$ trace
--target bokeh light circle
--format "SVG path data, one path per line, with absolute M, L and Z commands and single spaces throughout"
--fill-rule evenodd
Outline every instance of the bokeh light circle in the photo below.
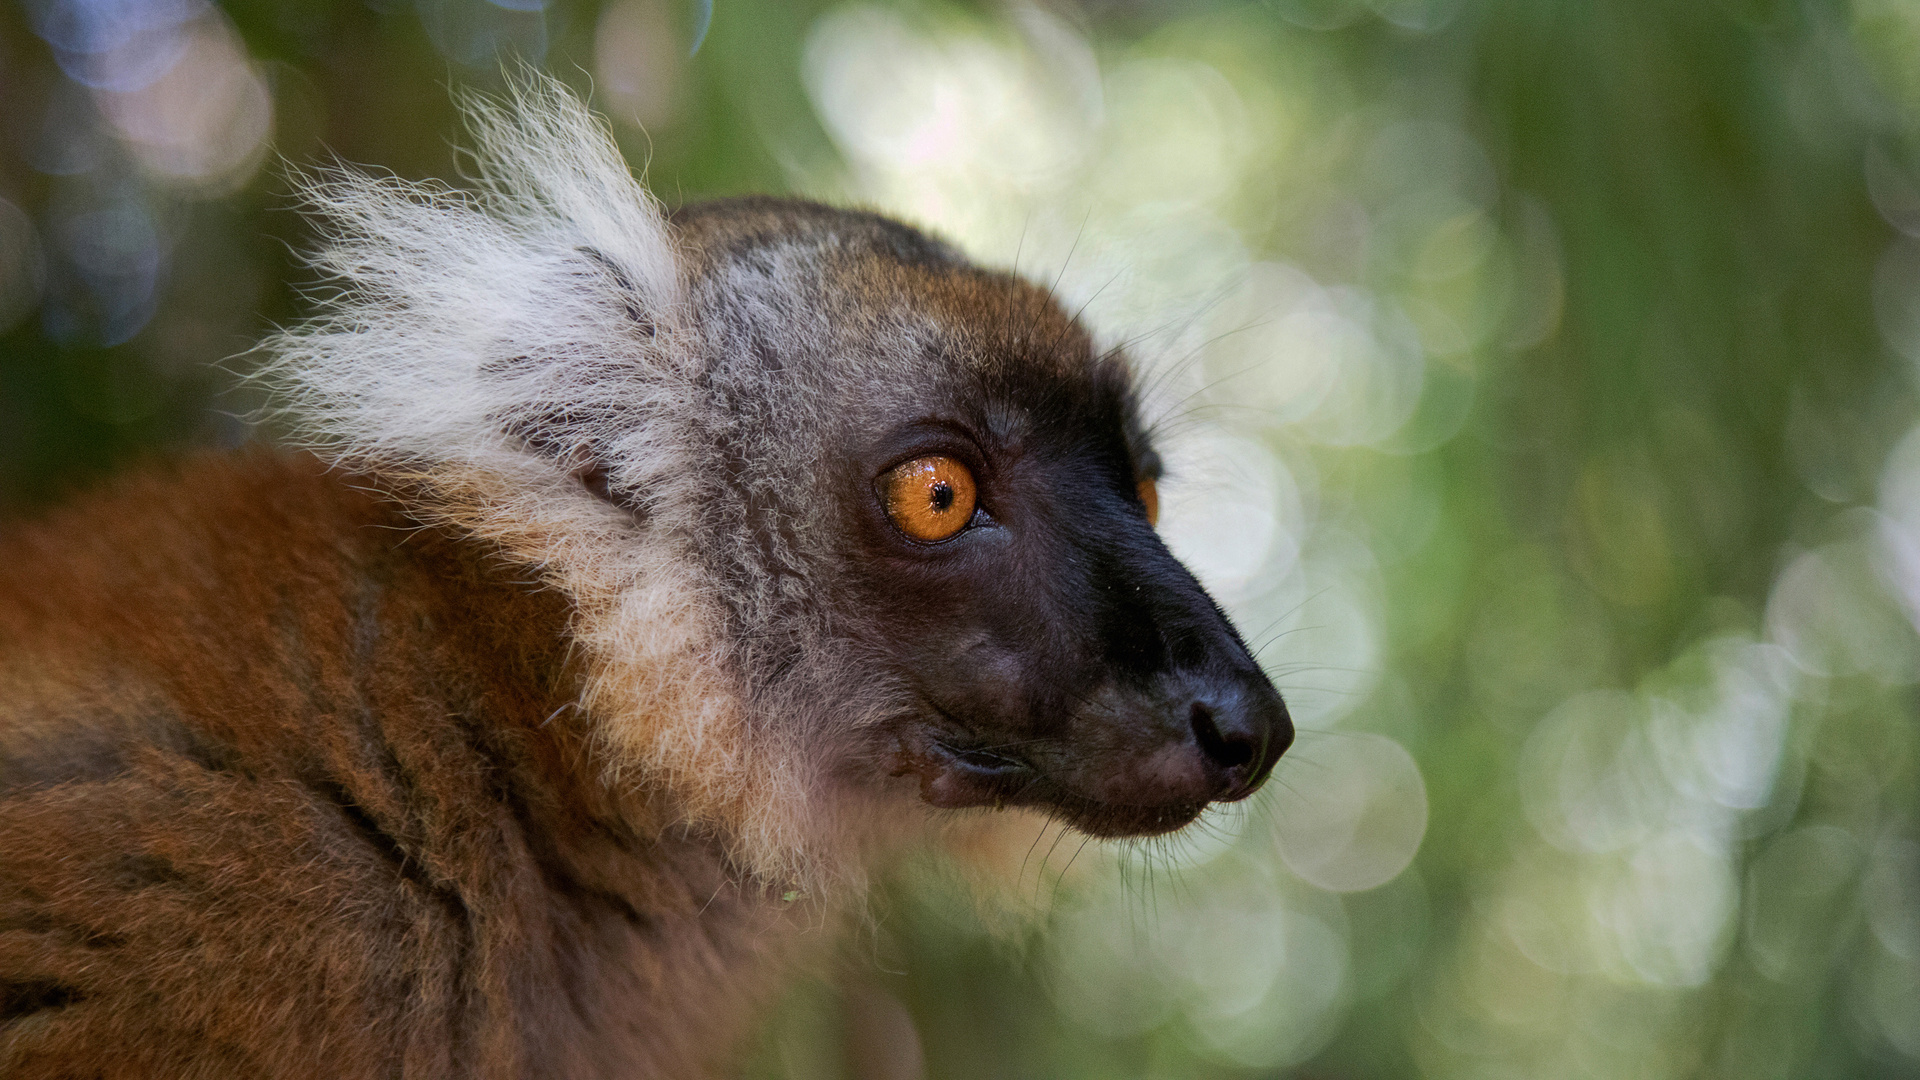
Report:
M 1290 870 L 1312 884 L 1336 893 L 1373 889 L 1395 878 L 1413 861 L 1428 825 L 1428 801 L 1424 779 L 1411 754 L 1394 739 L 1372 733 L 1310 732 L 1283 760 L 1274 780 L 1282 792 L 1274 801 L 1274 834 L 1281 858 Z

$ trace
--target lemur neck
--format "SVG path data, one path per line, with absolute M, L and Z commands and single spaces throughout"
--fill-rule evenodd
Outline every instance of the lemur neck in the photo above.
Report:
M 275 947 L 219 954 L 227 965 L 178 1006 L 196 1016 L 260 1015 L 255 987 L 314 984 L 365 1013 L 355 1031 L 388 1031 L 381 1016 L 445 1035 L 444 1073 L 503 1074 L 539 1062 L 630 1062 L 642 1075 L 703 1076 L 734 1045 L 787 966 L 803 924 L 820 920 L 729 866 L 721 845 L 670 824 L 644 789 L 610 781 L 578 698 L 577 650 L 570 643 L 572 603 L 482 542 L 421 525 L 366 479 L 328 472 L 310 458 L 265 453 L 194 458 L 170 468 L 148 469 L 0 540 L 0 796 L 117 799 L 115 814 L 142 824 L 110 849 L 64 840 L 58 857 L 28 858 L 41 841 L 23 832 L 8 839 L 37 896 L 119 881 L 127 844 L 166 874 L 166 887 L 114 893 L 115 970 L 177 972 L 180 933 L 195 941 L 278 942 Z M 275 959 L 289 945 L 334 958 L 336 968 L 290 969 Z M 99 989 L 89 1015 L 109 1016 L 119 1000 Z M 292 1046 L 299 1033 L 261 1033 L 261 1043 Z M 206 897 L 236 897 L 242 920 Z M 297 888 L 283 889 L 286 867 L 300 867 Z M 257 959 L 259 970 L 232 966 L 232 954 Z

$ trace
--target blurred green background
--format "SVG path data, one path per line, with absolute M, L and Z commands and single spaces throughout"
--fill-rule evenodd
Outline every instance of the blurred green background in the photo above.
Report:
M 22 514 L 146 453 L 250 439 L 243 349 L 300 311 L 305 232 L 279 161 L 343 160 L 459 183 L 459 125 L 447 88 L 499 86 L 502 56 L 539 63 L 590 95 L 667 203 L 752 190 L 871 204 L 948 234 L 984 259 L 1048 281 L 1109 340 L 1131 342 L 1170 461 L 1162 531 L 1234 614 L 1293 704 L 1302 736 L 1262 796 L 1171 842 L 1097 849 L 1071 838 L 1012 861 L 1027 922 L 984 917 L 938 867 L 902 868 L 840 973 L 795 991 L 750 1066 L 764 1077 L 1920 1077 L 1920 790 L 1915 763 L 1920 593 L 1920 2 L 1761 0 L 1089 0 L 1073 5 L 641 0 L 16 0 L 0 8 L 0 513 Z

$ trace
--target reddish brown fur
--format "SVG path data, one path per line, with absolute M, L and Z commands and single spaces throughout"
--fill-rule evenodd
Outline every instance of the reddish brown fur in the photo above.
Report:
M 565 640 L 569 602 L 475 541 L 416 526 L 383 496 L 308 459 L 264 454 L 199 460 L 135 477 L 0 542 L 0 1077 L 701 1076 L 722 1068 L 800 922 L 818 915 L 782 906 L 733 874 L 713 843 L 652 828 L 653 814 L 605 787 L 582 721 L 567 705 L 580 690 Z

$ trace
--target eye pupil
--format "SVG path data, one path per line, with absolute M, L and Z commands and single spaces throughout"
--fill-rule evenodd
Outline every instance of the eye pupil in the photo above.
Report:
M 955 494 L 951 484 L 944 482 L 939 482 L 932 488 L 932 505 L 936 512 L 943 513 L 951 509 L 955 501 Z

